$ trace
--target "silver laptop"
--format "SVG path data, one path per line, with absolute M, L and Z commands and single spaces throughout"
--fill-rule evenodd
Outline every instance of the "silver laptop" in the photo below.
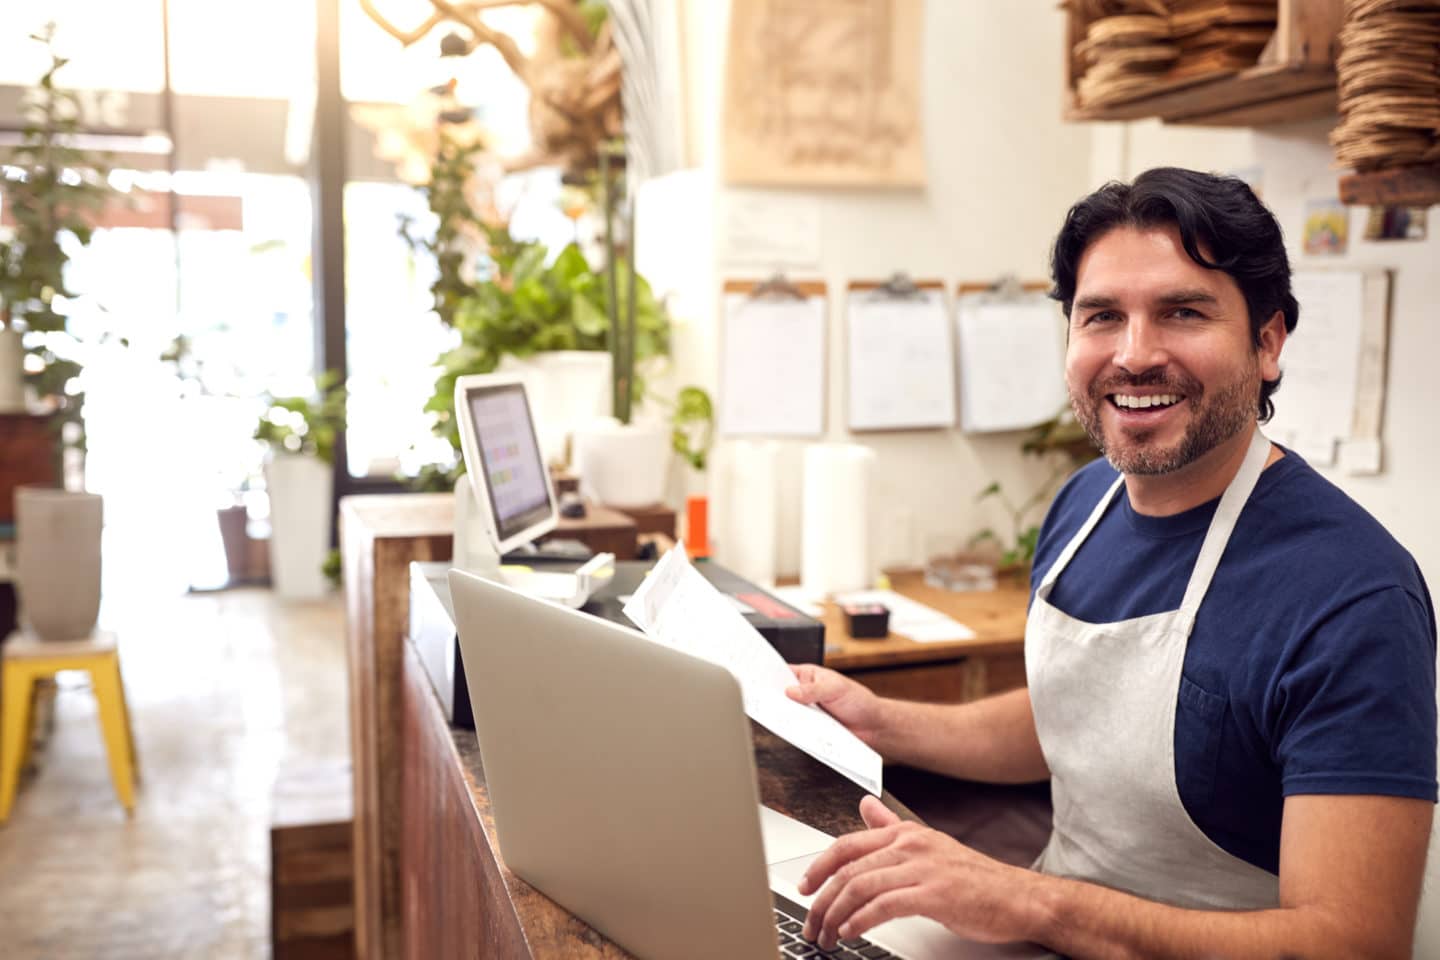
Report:
M 452 569 L 449 580 L 475 725 L 503 860 L 512 871 L 635 955 L 648 960 L 775 957 L 778 939 L 792 935 L 808 901 L 794 887 L 813 858 L 833 841 L 828 835 L 759 805 L 750 728 L 736 681 L 722 668 L 650 641 L 636 631 Z M 898 956 L 914 959 L 1049 955 L 1032 947 L 971 944 L 925 918 L 908 918 L 879 926 L 864 938 Z

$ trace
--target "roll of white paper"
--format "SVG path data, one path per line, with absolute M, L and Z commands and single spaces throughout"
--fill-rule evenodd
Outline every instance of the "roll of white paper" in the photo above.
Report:
M 768 587 L 774 585 L 776 577 L 778 521 L 778 477 L 779 445 L 776 441 L 736 440 L 730 442 L 726 498 L 725 565 L 751 582 Z
M 806 447 L 804 455 L 801 543 L 801 587 L 807 595 L 820 596 L 842 591 L 863 589 L 871 585 L 869 546 L 869 488 L 874 452 L 869 448 L 852 444 L 813 444 Z

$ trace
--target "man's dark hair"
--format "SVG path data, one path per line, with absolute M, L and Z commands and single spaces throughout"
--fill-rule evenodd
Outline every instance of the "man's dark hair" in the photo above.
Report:
M 1072 206 L 1052 250 L 1051 269 L 1054 285 L 1049 295 L 1062 304 L 1067 318 L 1072 310 L 1080 258 L 1091 244 L 1115 227 L 1153 228 L 1173 225 L 1178 229 L 1184 249 L 1193 261 L 1205 268 L 1223 271 L 1235 279 L 1246 301 L 1253 342 L 1258 348 L 1260 328 L 1278 309 L 1283 315 L 1286 332 L 1295 330 L 1299 308 L 1291 289 L 1291 273 L 1279 223 L 1243 180 L 1170 167 L 1147 170 L 1131 184 L 1111 181 Z M 1270 420 L 1274 411 L 1270 397 L 1280 384 L 1280 377 L 1262 382 L 1258 399 L 1260 422 Z

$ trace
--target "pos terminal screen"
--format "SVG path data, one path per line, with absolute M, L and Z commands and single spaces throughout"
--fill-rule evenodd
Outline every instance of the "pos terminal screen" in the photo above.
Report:
M 483 462 L 484 484 L 495 521 L 497 535 L 502 541 L 545 519 L 553 510 L 544 473 L 544 467 L 524 390 L 520 384 L 475 388 L 467 394 L 476 441 Z

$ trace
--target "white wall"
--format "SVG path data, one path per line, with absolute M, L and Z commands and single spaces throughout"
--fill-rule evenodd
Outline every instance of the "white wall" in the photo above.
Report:
M 1050 243 L 1070 203 L 1109 178 L 1128 178 L 1154 165 L 1172 164 L 1252 175 L 1281 222 L 1296 266 L 1386 266 L 1394 271 L 1389 386 L 1384 422 L 1385 471 L 1377 477 L 1330 476 L 1375 515 L 1412 551 L 1431 580 L 1440 583 L 1440 507 L 1431 495 L 1432 477 L 1440 476 L 1440 430 L 1430 420 L 1440 403 L 1440 379 L 1428 373 L 1440 339 L 1440 222 L 1424 242 L 1372 242 L 1361 239 L 1365 210 L 1353 210 L 1349 253 L 1342 257 L 1308 258 L 1298 250 L 1305 200 L 1336 195 L 1326 120 L 1257 130 L 1167 126 L 1151 121 L 1127 124 L 1065 124 L 1059 119 L 1064 15 L 1046 0 L 1003 3 L 927 2 L 923 56 L 928 187 L 923 190 L 786 191 L 783 196 L 819 203 L 823 237 L 819 270 L 793 273 L 825 279 L 832 290 L 826 438 L 855 440 L 877 449 L 881 564 L 917 558 L 926 530 L 966 532 L 1002 521 L 1000 514 L 973 506 L 973 493 L 996 478 L 1018 493 L 1030 490 L 1044 468 L 1018 454 L 1018 434 L 980 436 L 940 431 L 850 437 L 844 426 L 843 287 L 849 279 L 885 277 L 895 269 L 947 281 L 984 280 L 1006 272 L 1044 279 Z M 692 192 L 690 221 L 696 229 L 680 239 L 692 264 L 677 337 L 675 379 L 714 388 L 718 379 L 716 315 L 722 279 L 765 272 L 725 261 L 722 231 L 726 207 L 735 197 L 776 194 L 722 185 L 718 173 L 723 62 L 729 3 L 724 0 L 688 0 L 688 68 L 703 191 Z M 785 533 L 782 571 L 798 568 L 795 529 Z M 792 490 L 791 527 L 799 507 Z M 798 443 L 789 455 L 798 467 Z
M 975 494 L 994 479 L 1023 500 L 1049 473 L 1043 465 L 1019 454 L 1020 434 L 968 436 L 956 430 L 852 436 L 845 430 L 843 290 L 850 279 L 882 279 L 901 268 L 914 277 L 943 279 L 951 288 L 959 281 L 987 281 L 1009 272 L 1025 278 L 1045 279 L 1049 246 L 1067 208 L 1089 184 L 1090 135 L 1084 126 L 1062 124 L 1059 115 L 1063 15 L 1047 0 L 1005 3 L 949 2 L 926 2 L 923 48 L 924 114 L 928 186 L 922 190 L 834 190 L 785 192 L 819 203 L 823 238 L 819 270 L 792 272 L 794 278 L 820 277 L 831 289 L 826 439 L 859 441 L 879 453 L 872 488 L 874 558 L 879 566 L 919 562 L 927 538 L 935 532 L 966 536 L 984 527 L 1008 528 L 1008 520 L 995 506 L 974 504 Z M 709 242 L 716 269 L 704 298 L 685 298 L 689 307 L 677 338 L 676 379 L 716 387 L 716 320 L 720 283 L 728 276 L 762 276 L 767 269 L 724 262 L 724 213 L 734 197 L 769 193 L 725 186 L 719 182 L 719 132 L 728 1 L 690 0 L 687 28 L 691 69 L 696 82 L 690 106 L 706 125 L 698 140 L 714 200 L 694 202 L 696 221 L 708 219 L 713 232 Z M 798 573 L 800 443 L 784 444 L 779 571 Z M 726 451 L 721 443 L 709 474 L 717 541 L 724 539 Z M 691 235 L 686 244 L 698 251 L 707 244 Z
M 1170 164 L 1220 171 L 1247 171 L 1283 225 L 1295 265 L 1384 266 L 1394 270 L 1388 390 L 1384 419 L 1385 470 L 1380 476 L 1359 478 L 1331 472 L 1331 478 L 1369 510 L 1414 554 L 1433 589 L 1440 585 L 1440 513 L 1433 479 L 1440 475 L 1440 381 L 1433 369 L 1440 352 L 1440 221 L 1423 243 L 1363 241 L 1364 210 L 1353 210 L 1349 253 L 1340 258 L 1307 258 L 1298 250 L 1305 199 L 1336 195 L 1326 121 L 1253 130 L 1163 126 L 1157 123 L 1066 125 L 1059 120 L 1064 17 L 1050 0 L 1015 0 L 1005 3 L 932 0 L 926 4 L 923 59 L 928 187 L 922 191 L 817 191 L 824 237 L 819 274 L 838 292 L 849 279 L 884 277 L 897 268 L 947 281 L 984 280 L 1005 272 L 1044 277 L 1049 246 L 1069 204 L 1107 179 L 1131 177 L 1152 166 Z M 857 439 L 878 451 L 875 504 L 880 564 L 918 561 L 927 531 L 966 533 L 1004 520 L 973 505 L 974 492 L 995 478 L 1017 492 L 1028 492 L 1044 470 L 1018 453 L 1018 435 L 966 436 L 954 430 L 849 438 L 843 426 L 843 298 L 832 295 L 828 413 L 829 439 Z M 726 204 L 742 191 L 719 184 L 718 139 L 728 1 L 687 0 L 692 117 L 702 118 L 694 138 L 708 186 L 693 203 L 692 221 L 702 229 L 685 246 L 703 263 L 689 281 L 705 289 L 688 297 L 677 342 L 676 379 L 716 388 L 716 312 L 721 278 L 740 271 L 720 260 L 719 232 Z M 781 570 L 798 570 L 798 444 L 789 450 Z M 1440 905 L 1426 893 L 1415 956 L 1440 956 Z M 714 483 L 724 470 L 723 444 L 709 478 L 711 496 L 724 500 Z M 1430 859 L 1429 878 L 1440 877 L 1440 849 Z

